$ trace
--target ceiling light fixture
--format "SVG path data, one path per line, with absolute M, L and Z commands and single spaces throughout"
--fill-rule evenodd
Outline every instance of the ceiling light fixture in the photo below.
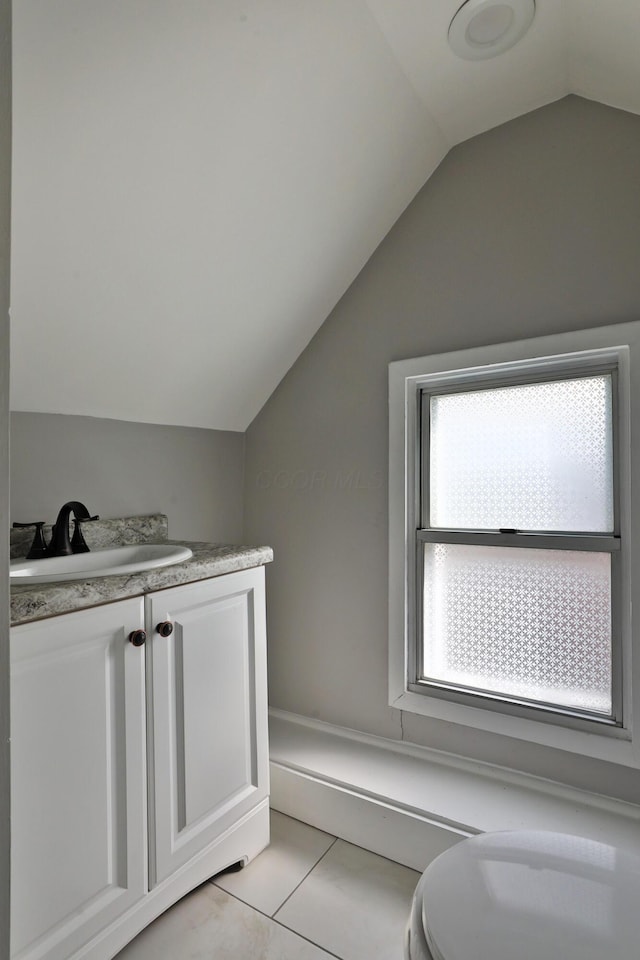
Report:
M 448 36 L 449 44 L 457 55 L 465 59 L 476 60 L 494 57 L 511 47 L 522 37 L 529 27 L 535 14 L 535 0 L 466 0 L 451 20 Z

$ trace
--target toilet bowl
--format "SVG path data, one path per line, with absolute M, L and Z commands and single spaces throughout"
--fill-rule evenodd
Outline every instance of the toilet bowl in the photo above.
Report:
M 436 858 L 422 875 L 415 892 L 405 937 L 405 960 L 637 960 L 640 956 L 640 857 L 610 845 L 565 834 L 540 831 L 515 831 L 485 834 L 462 841 Z

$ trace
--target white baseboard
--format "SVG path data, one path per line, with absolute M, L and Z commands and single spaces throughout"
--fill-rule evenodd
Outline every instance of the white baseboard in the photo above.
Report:
M 420 871 L 440 853 L 470 834 L 438 823 L 418 814 L 319 779 L 271 762 L 271 804 L 272 808 L 366 849 Z
M 273 709 L 270 713 L 271 769 L 271 806 L 278 811 L 415 869 L 423 870 L 434 857 L 464 837 L 490 830 L 536 829 L 566 832 L 640 851 L 640 807 L 514 771 L 407 744 L 398 743 Z

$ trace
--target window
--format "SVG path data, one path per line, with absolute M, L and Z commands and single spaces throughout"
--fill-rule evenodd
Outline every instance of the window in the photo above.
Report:
M 633 641 L 631 630 L 630 443 L 631 366 L 639 325 L 627 325 L 390 364 L 390 703 L 400 708 L 634 765 L 640 758 L 632 743 Z
M 614 532 L 612 385 L 615 370 L 581 376 L 580 358 L 571 378 L 485 386 L 454 392 L 455 381 L 444 394 L 434 385 L 421 389 L 421 426 L 418 457 L 422 476 L 420 509 L 421 523 L 417 532 L 420 615 L 417 619 L 416 683 L 552 710 L 572 716 L 617 723 L 620 713 L 612 666 L 616 637 L 613 629 L 611 599 L 619 539 Z

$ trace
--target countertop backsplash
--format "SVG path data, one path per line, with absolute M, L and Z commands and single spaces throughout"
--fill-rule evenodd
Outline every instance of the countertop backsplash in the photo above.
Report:
M 165 542 L 168 538 L 168 520 L 165 514 L 153 514 L 148 515 L 83 522 L 82 529 L 85 540 L 90 549 L 95 549 L 134 544 Z M 34 537 L 34 528 L 10 529 L 10 559 L 14 560 L 26 557 Z M 48 544 L 51 537 L 51 524 L 46 524 L 44 528 L 45 539 Z

